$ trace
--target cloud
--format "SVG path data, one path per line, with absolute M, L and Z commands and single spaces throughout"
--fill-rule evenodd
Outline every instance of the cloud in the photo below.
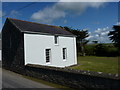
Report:
M 13 9 L 10 13 L 11 18 L 12 17 L 16 17 L 20 15 L 21 15 L 18 11 L 14 10 Z
M 61 2 L 58 2 L 52 6 L 51 7 L 47 7 L 43 9 L 33 13 L 31 17 L 32 20 L 38 21 L 44 23 L 50 23 L 58 19 L 63 18 L 64 18 L 69 15 L 81 15 L 86 9 L 90 7 L 94 8 L 98 8 L 102 6 L 104 2 L 62 2 L 62 0 L 59 1 Z
M 111 42 L 108 36 L 108 33 L 114 29 L 107 27 L 105 28 L 99 28 L 93 32 L 91 33 L 90 31 L 89 35 L 91 35 L 85 39 L 89 40 L 91 42 L 95 40 L 96 40 L 100 43 L 111 43 Z
M 120 25 L 120 22 L 115 23 L 118 25 Z
M 89 40 L 95 36 L 90 35 L 90 36 L 85 39 Z
M 16 18 L 18 16 L 22 15 L 22 14 L 15 10 L 12 10 L 8 13 L 7 13 L 4 11 L 0 10 L 0 17 L 4 17 L 4 16 L 8 17 L 12 17 Z
M 1 9 L 0 12 L 0 17 L 4 16 L 5 15 L 5 11 L 4 13 Z
M 44 23 L 50 23 L 54 20 L 62 17 L 65 17 L 65 12 L 62 11 L 55 8 L 54 7 L 50 8 L 46 7 L 48 8 L 44 8 L 43 10 L 39 10 L 39 11 L 34 13 L 31 17 L 31 19 L 38 21 L 40 21 Z

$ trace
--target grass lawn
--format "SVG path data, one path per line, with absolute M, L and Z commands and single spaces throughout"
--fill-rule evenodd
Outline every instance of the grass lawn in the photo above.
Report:
M 103 57 L 89 56 L 81 57 L 83 56 L 78 56 L 77 60 L 78 58 L 78 65 L 76 66 L 70 67 L 74 69 L 85 70 L 94 71 L 107 73 L 118 74 L 118 59 L 119 61 L 118 57 Z

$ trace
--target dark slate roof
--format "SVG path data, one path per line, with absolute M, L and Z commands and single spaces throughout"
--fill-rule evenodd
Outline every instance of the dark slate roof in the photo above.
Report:
M 29 32 L 42 33 L 56 35 L 63 35 L 72 36 L 76 36 L 71 33 L 57 26 L 55 26 L 43 24 L 31 22 L 21 20 L 10 18 L 7 19 L 9 20 L 18 28 L 23 32 Z

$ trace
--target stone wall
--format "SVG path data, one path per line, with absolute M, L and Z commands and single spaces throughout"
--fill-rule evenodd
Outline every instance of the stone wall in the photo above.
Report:
M 82 88 L 86 89 L 91 88 L 107 88 L 111 89 L 118 88 L 118 85 L 120 77 L 116 75 L 108 74 L 94 72 L 88 71 L 75 70 L 64 68 L 57 68 L 45 66 L 35 65 L 30 64 L 25 67 L 26 72 L 25 75 L 33 77 L 40 79 L 41 79 L 51 82 L 66 86 L 73 88 Z
M 2 67 L 9 70 L 19 73 L 24 73 L 21 71 L 24 71 L 24 37 L 23 33 L 21 33 L 19 29 L 12 24 L 11 21 L 10 21 L 7 19 L 3 28 L 2 33 Z

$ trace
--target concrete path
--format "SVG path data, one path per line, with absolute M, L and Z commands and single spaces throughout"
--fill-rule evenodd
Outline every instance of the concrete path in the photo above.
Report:
M 25 78 L 23 77 L 22 76 L 22 75 L 17 74 L 13 72 L 6 70 L 3 69 L 1 73 L 0 71 L 1 74 L 2 72 L 2 80 L 1 79 L 0 81 L 2 81 L 2 89 L 3 88 L 54 88 L 49 86 L 48 86 L 41 83 L 36 82 Z

